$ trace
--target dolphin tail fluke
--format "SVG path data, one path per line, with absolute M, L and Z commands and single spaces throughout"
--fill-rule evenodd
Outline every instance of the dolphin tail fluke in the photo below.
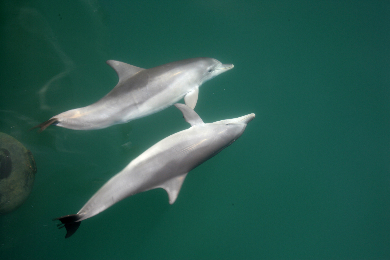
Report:
M 58 119 L 57 118 L 53 118 L 49 120 L 44 122 L 29 129 L 30 130 L 37 128 L 40 128 L 39 132 L 40 132 L 44 131 L 47 127 L 53 124 L 54 124 L 58 123 Z
M 65 238 L 67 238 L 71 236 L 76 232 L 79 227 L 81 223 L 81 221 L 79 221 L 80 217 L 78 214 L 71 214 L 73 215 L 68 215 L 61 217 L 53 219 L 53 221 L 55 220 L 59 220 L 63 223 L 61 224 L 57 224 L 57 227 L 60 229 L 64 227 L 66 228 L 67 232 Z

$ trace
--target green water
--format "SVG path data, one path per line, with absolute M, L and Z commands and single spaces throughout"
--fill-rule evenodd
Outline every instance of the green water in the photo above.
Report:
M 33 191 L 27 201 L 16 211 L 0 217 L 0 259 L 355 259 L 390 259 L 390 1 L 383 1 L 96 1 L 25 1 L 3 0 L 0 4 L 0 56 L 1 60 L 0 131 L 9 134 L 24 144 L 34 155 L 38 170 Z M 63 111 L 91 104 L 110 91 L 117 81 L 116 73 L 104 62 L 110 58 L 145 68 L 149 68 L 173 61 L 202 56 L 215 58 L 224 63 L 233 63 L 235 68 L 202 85 L 196 110 L 205 123 L 255 113 L 256 117 L 236 143 L 189 173 L 176 202 L 169 206 L 167 193 L 160 189 L 138 194 L 119 203 L 100 214 L 83 222 L 75 235 L 65 240 L 65 230 L 58 230 L 52 218 L 75 213 L 112 176 L 121 170 L 133 159 L 156 142 L 175 132 L 188 128 L 179 111 L 173 107 L 139 120 L 97 131 L 76 131 L 53 126 L 39 134 L 27 129 Z

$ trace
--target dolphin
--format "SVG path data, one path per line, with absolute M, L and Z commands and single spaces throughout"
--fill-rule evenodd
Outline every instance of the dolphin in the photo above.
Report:
M 157 188 L 164 188 L 168 194 L 170 204 L 173 204 L 177 198 L 182 185 L 189 171 L 211 158 L 238 139 L 243 133 L 247 125 L 255 117 L 254 113 L 236 118 L 219 121 L 212 123 L 204 123 L 197 113 L 186 105 L 178 103 L 174 105 L 183 113 L 185 119 L 191 126 L 190 128 L 176 133 L 165 138 L 148 149 L 131 162 L 121 171 L 114 176 L 97 191 L 79 211 L 77 214 L 67 215 L 52 220 L 59 220 L 63 223 L 56 225 L 60 228 L 66 227 L 67 232 L 65 238 L 67 238 L 74 234 L 80 225 L 81 221 L 85 220 L 96 215 L 129 196 L 142 192 Z
M 116 71 L 119 78 L 118 84 L 105 96 L 98 101 L 88 106 L 74 109 L 61 113 L 38 125 L 31 129 L 38 128 L 42 131 L 51 125 L 77 130 L 89 130 L 106 128 L 112 125 L 123 123 L 155 113 L 172 105 L 184 97 L 184 101 L 190 108 L 194 109 L 197 103 L 199 88 L 205 81 L 209 80 L 222 73 L 233 68 L 234 64 L 223 64 L 216 59 L 208 58 L 193 58 L 170 63 L 149 69 L 144 69 L 118 61 L 108 59 L 107 63 Z

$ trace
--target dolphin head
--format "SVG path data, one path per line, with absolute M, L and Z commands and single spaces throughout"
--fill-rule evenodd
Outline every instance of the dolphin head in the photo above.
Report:
M 203 74 L 203 82 L 204 82 L 213 78 L 220 74 L 229 70 L 233 68 L 235 66 L 232 64 L 223 64 L 219 61 L 215 59 L 211 58 L 201 58 L 199 61 L 198 65 L 201 70 L 202 70 Z
M 233 68 L 235 66 L 232 64 L 223 64 L 217 60 L 212 58 L 194 58 L 196 59 L 191 59 L 185 60 L 187 66 L 190 72 L 197 80 L 199 85 L 205 82 L 206 81 L 211 79 L 220 74 Z
M 212 123 L 214 125 L 222 127 L 223 130 L 219 132 L 220 134 L 224 135 L 226 139 L 228 139 L 232 140 L 229 144 L 233 143 L 236 139 L 240 137 L 244 131 L 248 123 L 254 119 L 256 114 L 252 113 L 247 115 L 236 118 L 223 120 Z
M 236 118 L 231 119 L 227 119 L 219 121 L 213 122 L 216 124 L 234 125 L 246 125 L 255 118 L 255 114 L 253 113 L 250 114 Z

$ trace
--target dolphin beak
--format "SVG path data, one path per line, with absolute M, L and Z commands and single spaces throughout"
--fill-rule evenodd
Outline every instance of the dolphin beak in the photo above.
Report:
M 235 66 L 232 64 L 222 64 L 216 69 L 219 70 L 229 70 L 233 68 Z
M 255 114 L 253 113 L 250 114 L 236 118 L 223 120 L 214 122 L 214 123 L 227 124 L 247 124 L 255 118 Z
M 255 118 L 255 114 L 253 113 L 237 118 L 237 122 L 243 123 L 247 124 Z

